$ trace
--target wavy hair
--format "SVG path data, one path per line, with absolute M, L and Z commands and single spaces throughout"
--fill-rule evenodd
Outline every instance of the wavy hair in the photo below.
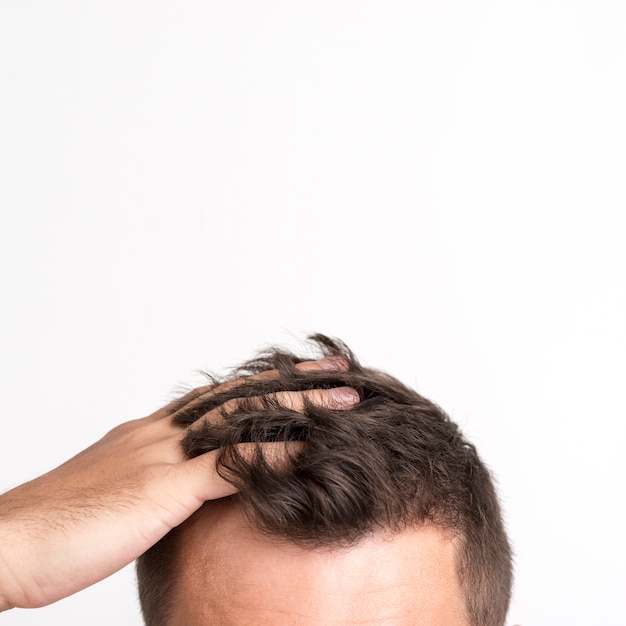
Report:
M 512 558 L 493 481 L 476 450 L 441 408 L 386 373 L 363 367 L 344 343 L 319 334 L 308 338 L 324 356 L 342 357 L 348 364 L 347 371 L 299 370 L 294 366 L 305 359 L 280 349 L 268 349 L 232 372 L 227 381 L 277 368 L 278 378 L 250 380 L 210 396 L 186 395 L 174 409 L 174 421 L 186 427 L 230 400 L 238 399 L 234 412 L 223 412 L 223 420 L 189 430 L 183 444 L 187 456 L 192 457 L 218 449 L 218 473 L 236 486 L 243 512 L 259 530 L 309 548 L 352 545 L 376 530 L 399 531 L 429 523 L 449 531 L 458 542 L 457 573 L 464 595 L 467 618 L 472 626 L 503 626 L 507 613 L 512 583 Z M 147 626 L 162 626 L 173 600 L 171 592 L 173 549 L 172 532 L 138 559 L 139 594 Z M 361 401 L 348 411 L 307 403 L 302 413 L 281 405 L 267 395 L 285 391 L 301 391 L 349 385 L 358 391 Z M 265 457 L 261 443 L 299 441 L 298 452 L 288 452 L 290 462 L 279 466 Z M 242 454 L 237 443 L 256 443 L 254 454 Z M 211 379 L 216 386 L 224 380 Z

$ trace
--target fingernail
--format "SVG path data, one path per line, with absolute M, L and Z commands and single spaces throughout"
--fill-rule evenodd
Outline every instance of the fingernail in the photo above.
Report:
M 341 404 L 350 405 L 354 405 L 359 401 L 359 397 L 358 392 L 354 389 L 350 387 L 339 387 L 330 389 L 330 394 L 333 399 L 337 402 Z
M 317 362 L 322 369 L 327 370 L 342 371 L 346 371 L 350 368 L 347 362 L 343 357 L 335 356 L 329 356 L 318 360 Z

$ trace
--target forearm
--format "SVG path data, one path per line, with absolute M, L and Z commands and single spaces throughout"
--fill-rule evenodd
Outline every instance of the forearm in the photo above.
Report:
M 186 428 L 175 422 L 171 410 L 166 407 L 145 418 L 125 423 L 113 429 L 100 440 L 59 467 L 0 496 L 0 612 L 16 607 L 31 608 L 45 606 L 80 590 L 112 574 L 131 562 L 162 538 L 168 531 L 182 523 L 206 501 L 224 497 L 236 493 L 236 487 L 218 473 L 216 463 L 219 451 L 213 450 L 188 459 L 181 444 Z M 306 400 L 326 405 L 352 406 L 356 399 L 336 398 L 331 389 L 305 392 L 289 392 L 275 395 L 274 400 L 304 410 Z M 221 407 L 215 407 L 196 419 L 219 422 L 225 418 Z M 195 402 L 214 391 L 211 387 L 191 394 L 189 402 Z M 303 362 L 296 366 L 301 369 L 324 369 L 319 363 Z M 267 372 L 264 376 L 278 375 L 278 372 Z
M 7 570 L 7 564 L 3 558 L 1 548 L 0 549 L 0 613 L 13 608 L 13 605 L 4 596 L 8 593 L 5 589 L 6 585 L 7 587 L 5 580 L 4 582 L 5 573 Z
M 0 497 L 0 613 L 15 607 L 15 599 L 19 592 L 15 582 L 16 579 L 14 570 L 16 554 L 14 535 L 11 522 L 8 519 L 7 510 L 6 494 Z
M 38 570 L 45 562 L 42 549 L 48 542 L 48 527 L 54 524 L 52 512 L 46 506 L 45 489 L 45 478 L 40 478 L 15 488 L 0 496 L 0 611 L 4 611 L 17 607 L 31 607 L 40 606 L 46 603 L 41 601 L 46 579 L 52 572 L 42 572 Z M 44 484 L 39 486 L 39 480 Z

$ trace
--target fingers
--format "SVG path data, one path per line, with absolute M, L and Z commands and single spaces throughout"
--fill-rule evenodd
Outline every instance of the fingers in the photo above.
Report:
M 296 369 L 303 371 L 321 371 L 325 370 L 330 371 L 347 371 L 349 367 L 347 361 L 341 357 L 332 357 L 332 356 L 313 361 L 304 361 L 295 365 Z M 215 387 L 210 386 L 202 388 L 205 393 L 211 393 L 211 395 L 224 392 L 242 385 L 247 381 L 268 380 L 276 379 L 280 377 L 280 372 L 276 369 L 261 372 L 247 377 L 225 382 Z
M 291 392 L 281 392 L 264 396 L 245 399 L 248 406 L 256 407 L 262 409 L 269 405 L 276 404 L 294 411 L 303 412 L 307 402 L 313 404 L 331 409 L 340 410 L 348 409 L 355 405 L 359 400 L 358 392 L 354 389 L 349 387 L 340 387 L 331 389 L 316 389 L 307 391 Z M 237 410 L 241 402 L 238 398 L 227 402 L 208 414 L 216 412 L 222 415 L 227 415 Z
M 359 402 L 359 396 L 357 391 L 350 387 L 339 387 L 330 389 L 318 389 L 296 392 L 283 392 L 245 399 L 246 407 L 271 410 L 268 406 L 278 405 L 297 412 L 303 413 L 307 404 L 312 404 L 334 410 L 348 410 Z M 187 428 L 190 433 L 195 433 L 207 425 L 222 422 L 225 416 L 235 412 L 240 407 L 242 400 L 234 399 L 207 413 Z
M 339 387 L 331 389 L 319 389 L 297 392 L 281 392 L 261 397 L 247 399 L 252 406 L 256 405 L 260 408 L 264 408 L 269 403 L 279 405 L 297 412 L 303 412 L 307 402 L 313 404 L 331 409 L 342 410 L 349 409 L 360 400 L 355 389 L 348 387 Z M 221 407 L 222 413 L 227 414 L 237 409 L 240 401 L 236 399 L 227 402 Z
M 330 356 L 314 361 L 308 361 L 302 362 L 296 365 L 296 368 L 303 371 L 319 370 L 340 371 L 347 371 L 349 368 L 348 362 L 342 357 L 336 356 Z M 276 372 L 276 370 L 271 370 L 272 372 Z
M 192 413 L 195 407 L 199 406 L 214 396 L 237 388 L 251 381 L 268 380 L 278 379 L 281 375 L 278 369 L 267 370 L 245 378 L 240 378 L 217 385 L 210 385 L 197 388 L 146 419 L 155 420 L 170 416 L 174 419 L 179 412 Z M 303 371 L 347 371 L 350 367 L 343 357 L 330 356 L 314 361 L 306 361 L 296 364 L 296 369 Z
M 216 499 L 231 495 L 237 492 L 236 487 L 220 476 L 217 470 L 216 464 L 219 451 L 214 450 L 195 457 L 186 461 L 180 468 L 184 469 L 185 477 L 185 489 L 189 489 L 197 499 L 199 504 L 205 501 Z
M 231 495 L 237 492 L 237 487 L 220 475 L 217 470 L 218 449 L 200 455 L 186 461 L 183 466 L 185 470 L 185 489 L 192 489 L 196 497 L 202 502 L 216 499 Z M 251 460 L 258 450 L 260 444 L 264 460 L 273 468 L 280 471 L 287 470 L 291 467 L 293 460 L 304 447 L 303 443 L 294 441 L 286 442 L 271 442 L 259 444 L 247 443 L 242 443 L 235 446 L 238 454 L 245 460 Z

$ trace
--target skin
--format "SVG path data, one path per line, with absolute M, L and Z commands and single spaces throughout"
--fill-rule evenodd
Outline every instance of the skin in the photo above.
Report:
M 305 549 L 288 542 L 263 536 L 247 522 L 235 500 L 228 498 L 218 502 L 207 503 L 178 530 L 176 547 L 177 560 L 174 611 L 168 626 L 198 626 L 208 624 L 223 626 L 322 626 L 329 625 L 442 626 L 467 626 L 462 593 L 456 573 L 456 545 L 443 530 L 430 526 L 410 529 L 394 535 L 382 533 L 366 538 L 355 546 L 345 549 Z
M 187 460 L 180 444 L 186 433 L 185 428 L 174 424 L 171 404 L 144 418 L 125 423 L 115 428 L 93 445 L 54 470 L 0 496 L 0 611 L 16 607 L 32 608 L 46 605 L 83 589 L 115 572 L 134 560 L 172 529 L 186 520 L 207 501 L 234 494 L 234 487 L 216 475 L 216 451 Z M 355 390 L 344 388 L 338 390 L 277 394 L 277 400 L 301 411 L 305 399 L 337 408 L 349 408 L 359 400 Z M 302 369 L 344 369 L 347 365 L 342 360 L 325 359 L 297 365 Z M 194 391 L 189 400 L 193 402 L 199 394 L 211 394 L 217 391 L 208 387 Z M 219 410 L 204 415 L 203 420 L 220 420 Z M 259 373 L 255 378 L 278 377 L 277 371 Z M 224 384 L 229 387 L 241 384 L 240 380 Z M 277 463 L 282 448 L 276 446 Z

